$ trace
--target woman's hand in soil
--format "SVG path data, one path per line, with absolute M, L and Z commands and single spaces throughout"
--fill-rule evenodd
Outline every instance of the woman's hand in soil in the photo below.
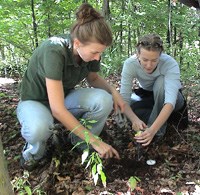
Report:
M 150 128 L 146 128 L 145 131 L 144 130 L 141 134 L 137 135 L 134 137 L 136 141 L 137 142 L 141 144 L 143 145 L 141 146 L 146 146 L 150 144 L 152 140 L 155 135 L 155 132 Z
M 115 158 L 120 159 L 119 154 L 111 145 L 105 143 L 105 142 L 98 140 L 98 141 L 93 143 L 92 145 L 94 149 L 98 152 L 101 158 L 105 158 L 106 159 L 111 158 Z

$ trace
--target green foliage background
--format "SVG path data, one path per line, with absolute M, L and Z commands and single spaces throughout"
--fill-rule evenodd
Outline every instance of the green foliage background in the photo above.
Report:
M 112 46 L 106 50 L 102 57 L 102 73 L 105 77 L 112 73 L 120 73 L 122 66 L 124 60 L 134 52 L 134 46 L 139 36 L 152 32 L 159 33 L 165 42 L 165 52 L 173 56 L 179 62 L 181 70 L 182 78 L 184 80 L 188 79 L 196 81 L 200 75 L 199 51 L 200 21 L 199 11 L 188 7 L 179 3 L 174 4 L 171 0 L 154 0 L 150 1 L 142 0 L 125 0 L 121 1 L 110 0 L 108 13 L 106 17 L 112 28 L 114 41 Z M 68 33 L 71 25 L 75 21 L 74 13 L 83 1 L 77 0 L 0 0 L 0 27 L 1 31 L 0 42 L 0 75 L 13 76 L 21 77 L 27 65 L 29 59 L 33 51 L 41 41 L 50 36 L 57 34 Z M 105 12 L 105 0 L 91 0 L 87 1 L 100 11 Z M 35 21 L 33 19 L 34 15 Z

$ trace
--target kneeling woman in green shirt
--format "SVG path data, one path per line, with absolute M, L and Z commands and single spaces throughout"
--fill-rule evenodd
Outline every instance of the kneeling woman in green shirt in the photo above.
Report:
M 119 154 L 113 147 L 98 139 L 94 135 L 100 135 L 108 116 L 111 112 L 114 104 L 115 110 L 119 108 L 123 111 L 125 103 L 117 91 L 112 87 L 101 77 L 97 73 L 100 68 L 100 60 L 102 52 L 112 43 L 112 36 L 110 28 L 103 17 L 89 4 L 82 4 L 76 14 L 77 20 L 72 28 L 69 36 L 63 35 L 51 37 L 44 41 L 34 52 L 30 60 L 29 64 L 22 81 L 21 88 L 21 100 L 18 105 L 17 110 L 17 116 L 22 126 L 21 131 L 23 138 L 27 141 L 22 153 L 23 161 L 22 166 L 28 169 L 34 167 L 37 163 L 45 154 L 47 140 L 52 134 L 52 129 L 55 119 L 62 123 L 66 129 L 74 132 L 71 134 L 71 140 L 73 144 L 85 139 L 85 132 L 87 132 L 91 146 L 99 153 L 102 158 L 119 158 Z M 80 124 L 79 118 L 98 121 L 92 127 L 90 131 Z M 76 85 L 85 78 L 92 88 L 75 88 Z

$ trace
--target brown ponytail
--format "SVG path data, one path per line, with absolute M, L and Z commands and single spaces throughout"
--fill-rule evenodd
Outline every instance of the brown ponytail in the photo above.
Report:
M 86 45 L 88 42 L 95 42 L 99 43 L 103 45 L 110 46 L 112 43 L 112 34 L 111 30 L 109 26 L 106 22 L 103 16 L 93 8 L 90 4 L 86 3 L 83 3 L 79 8 L 76 13 L 76 17 L 77 21 L 76 22 L 72 28 L 70 33 L 73 41 L 75 37 L 76 38 L 81 42 Z

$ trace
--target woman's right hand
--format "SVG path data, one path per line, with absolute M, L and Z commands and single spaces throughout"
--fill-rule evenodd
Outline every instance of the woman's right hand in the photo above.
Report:
M 143 121 L 138 118 L 139 119 L 134 120 L 134 122 L 132 122 L 132 129 L 136 131 L 139 131 L 144 129 L 148 127 L 147 126 Z
M 106 158 L 104 159 L 113 158 L 120 159 L 119 154 L 111 145 L 107 144 L 104 142 L 100 140 L 98 140 L 96 141 L 91 144 L 94 149 L 98 152 L 101 158 Z

